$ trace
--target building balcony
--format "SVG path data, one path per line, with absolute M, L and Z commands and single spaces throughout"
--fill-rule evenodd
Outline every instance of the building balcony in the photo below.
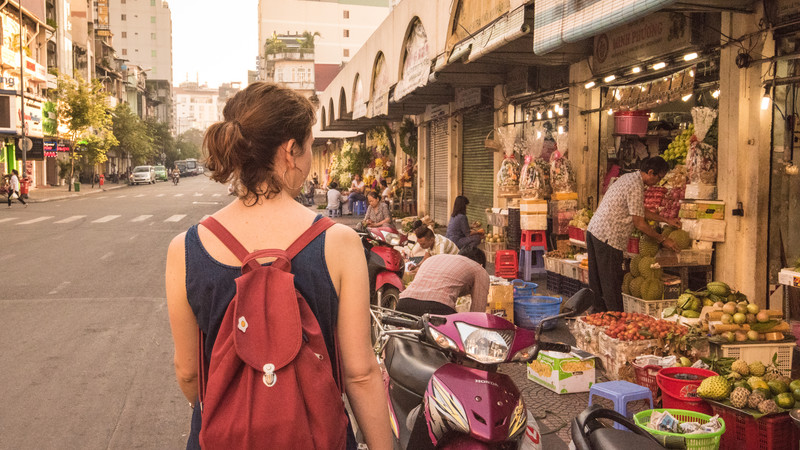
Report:
M 266 59 L 268 62 L 273 61 L 293 60 L 300 61 L 314 61 L 314 54 L 313 50 L 309 52 L 302 51 L 298 50 L 293 51 L 291 50 L 273 54 L 267 54 Z
M 314 81 L 297 81 L 293 82 L 279 81 L 277 83 L 282 86 L 292 89 L 297 90 L 315 90 L 315 85 Z

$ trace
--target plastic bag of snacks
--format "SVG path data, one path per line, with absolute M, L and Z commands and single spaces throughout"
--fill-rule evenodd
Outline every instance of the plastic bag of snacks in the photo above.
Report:
M 521 171 L 519 187 L 520 193 L 523 198 L 536 199 L 544 199 L 546 194 L 546 183 L 545 176 L 540 166 L 535 163 L 531 155 L 527 155 Z
M 517 193 L 519 189 L 520 165 L 515 154 L 516 135 L 515 130 L 511 127 L 497 129 L 496 134 L 497 139 L 501 142 L 502 148 L 505 155 L 496 177 L 496 181 L 500 195 L 513 195 Z
M 717 148 L 703 142 L 703 141 L 717 116 L 717 111 L 711 108 L 701 107 L 692 108 L 692 115 L 694 122 L 694 135 L 691 139 L 690 147 L 686 159 L 689 180 L 691 183 L 716 184 L 717 167 Z
M 553 192 L 559 193 L 576 191 L 577 182 L 575 173 L 571 163 L 568 158 L 562 156 L 559 151 L 555 151 L 551 156 L 550 161 L 550 180 Z

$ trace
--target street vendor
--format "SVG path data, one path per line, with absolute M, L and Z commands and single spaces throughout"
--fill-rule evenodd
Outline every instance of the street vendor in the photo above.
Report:
M 667 223 L 675 227 L 680 227 L 680 221 L 676 219 L 667 219 L 644 208 L 644 187 L 656 185 L 669 171 L 669 164 L 662 158 L 657 156 L 642 161 L 639 171 L 625 174 L 610 186 L 602 199 L 587 228 L 586 239 L 589 262 L 589 285 L 595 294 L 594 312 L 623 310 L 622 291 L 623 272 L 622 268 L 624 252 L 634 227 L 671 250 L 680 251 L 674 241 L 661 235 L 648 224 L 648 220 Z
M 409 254 L 413 257 L 422 257 L 422 259 L 409 265 L 409 271 L 414 271 L 426 260 L 434 255 L 445 254 L 458 254 L 460 249 L 449 239 L 441 235 L 435 233 L 426 225 L 420 220 L 416 220 L 413 226 L 416 243 Z

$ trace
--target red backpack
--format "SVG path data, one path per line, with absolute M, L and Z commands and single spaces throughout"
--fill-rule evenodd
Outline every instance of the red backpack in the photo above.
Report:
M 331 363 L 318 321 L 294 284 L 294 276 L 290 271 L 292 258 L 322 232 L 335 223 L 325 217 L 315 223 L 286 250 L 258 250 L 250 253 L 216 220 L 210 217 L 201 223 L 220 239 L 242 262 L 242 275 L 236 279 L 236 293 L 225 313 L 212 351 L 206 378 L 203 335 L 200 331 L 200 402 L 202 422 L 199 444 L 205 449 L 279 448 L 284 449 L 345 449 L 347 420 L 342 399 L 341 374 L 334 380 Z M 268 257 L 277 258 L 271 265 L 263 266 L 255 260 Z

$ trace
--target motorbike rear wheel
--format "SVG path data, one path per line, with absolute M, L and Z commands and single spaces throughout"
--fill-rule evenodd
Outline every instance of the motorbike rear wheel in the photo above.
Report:
M 379 291 L 379 306 L 385 308 L 392 309 L 396 309 L 399 301 L 399 296 L 400 292 L 396 287 L 392 286 L 388 286 Z

